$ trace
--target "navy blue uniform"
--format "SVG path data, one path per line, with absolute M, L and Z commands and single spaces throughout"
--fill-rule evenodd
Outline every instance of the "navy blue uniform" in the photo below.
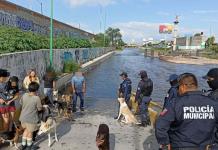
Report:
M 216 90 L 211 92 L 208 96 L 218 102 L 218 89 Z
M 120 85 L 120 87 L 119 92 L 122 93 L 123 97 L 124 97 L 127 104 L 129 105 L 129 102 L 131 95 L 132 88 L 131 83 L 132 83 L 130 79 L 128 78 L 126 78 Z
M 139 106 L 140 114 L 141 118 L 141 122 L 144 123 L 149 124 L 150 120 L 149 119 L 148 110 L 148 106 L 151 100 L 150 96 L 151 96 L 153 89 L 153 83 L 151 79 L 142 79 L 139 83 L 137 89 L 135 100 L 138 102 Z
M 194 92 L 188 92 L 183 95 L 178 97 L 170 103 L 167 107 L 161 114 L 157 121 L 156 126 L 156 136 L 158 143 L 164 145 L 171 144 L 172 148 L 188 148 L 192 147 L 199 148 L 206 148 L 204 147 L 213 143 L 213 136 L 214 131 L 218 126 L 218 110 L 217 103 L 208 97 L 204 96 L 201 92 L 196 91 Z
M 170 102 L 170 101 L 178 96 L 178 87 L 177 89 L 178 85 L 174 85 L 176 86 L 173 86 L 169 89 L 166 97 L 165 96 L 164 104 L 163 108 L 167 108 L 166 107 Z
M 218 102 L 218 88 L 217 90 L 211 91 L 208 96 L 217 102 Z M 214 137 L 217 148 L 218 150 L 218 133 L 215 129 L 215 137 Z

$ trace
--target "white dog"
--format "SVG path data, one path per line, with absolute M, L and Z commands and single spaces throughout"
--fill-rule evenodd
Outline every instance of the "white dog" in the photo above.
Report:
M 47 133 L 48 135 L 48 141 L 49 141 L 48 145 L 50 148 L 51 144 L 51 134 L 53 131 L 55 135 L 55 139 L 57 143 L 58 141 L 56 129 L 56 125 L 57 127 L 55 119 L 51 117 L 49 117 L 46 122 L 41 121 L 41 125 L 38 132 L 38 135 L 40 135 L 44 133 Z
M 54 101 L 58 101 L 58 90 L 53 90 L 53 99 Z
M 133 123 L 134 124 L 139 124 L 137 120 L 133 114 L 128 107 L 126 103 L 124 98 L 118 98 L 118 102 L 120 103 L 119 114 L 117 120 L 119 120 L 121 116 L 122 115 L 123 115 L 125 120 L 123 122 L 127 124 Z

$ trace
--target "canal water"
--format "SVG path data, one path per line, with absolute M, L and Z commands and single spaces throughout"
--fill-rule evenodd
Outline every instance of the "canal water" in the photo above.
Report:
M 215 65 L 197 65 L 179 64 L 175 64 L 162 61 L 157 58 L 144 57 L 143 52 L 138 49 L 134 49 L 130 48 L 131 49 L 125 49 L 122 51 L 118 52 L 113 56 L 101 64 L 93 70 L 87 74 L 86 78 L 87 84 L 87 92 L 86 96 L 88 100 L 87 101 L 87 105 L 91 107 L 92 105 L 96 108 L 97 103 L 100 103 L 98 107 L 102 108 L 104 110 L 106 106 L 109 109 L 116 109 L 115 102 L 117 95 L 117 91 L 120 83 L 122 82 L 119 75 L 122 71 L 126 71 L 128 73 L 129 77 L 132 81 L 133 87 L 134 92 L 140 79 L 138 75 L 140 70 L 146 70 L 149 77 L 153 80 L 154 84 L 154 90 L 152 96 L 152 100 L 162 102 L 170 86 L 166 81 L 170 74 L 174 73 L 179 74 L 186 72 L 194 73 L 197 77 L 200 85 L 200 89 L 208 89 L 206 81 L 202 79 L 202 76 L 206 74 L 210 68 L 215 67 Z M 101 106 L 104 103 L 105 107 Z

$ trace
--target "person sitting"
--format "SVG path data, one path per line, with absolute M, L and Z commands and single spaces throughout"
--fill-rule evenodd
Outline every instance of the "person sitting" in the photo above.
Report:
M 26 90 L 28 90 L 29 85 L 31 82 L 35 82 L 39 84 L 40 84 L 40 82 L 35 70 L 31 69 L 28 73 L 26 77 L 24 79 L 23 84 L 23 88 Z

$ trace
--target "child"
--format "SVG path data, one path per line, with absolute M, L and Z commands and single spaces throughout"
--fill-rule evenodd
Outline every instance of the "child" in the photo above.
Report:
M 3 129 L 4 131 L 8 131 L 9 125 L 9 115 L 8 110 L 6 104 L 7 95 L 6 94 L 6 85 L 8 78 L 10 75 L 10 74 L 7 70 L 1 69 L 0 70 L 0 117 L 2 117 L 3 121 Z
M 19 81 L 18 77 L 14 76 L 10 77 L 10 78 L 6 86 L 6 90 L 8 94 L 11 98 L 12 99 L 7 102 L 8 108 L 8 110 L 11 116 L 11 120 L 14 121 L 14 116 L 16 109 L 15 104 L 15 100 L 17 100 L 19 96 L 19 87 L 18 83 Z
M 32 143 L 33 132 L 37 130 L 39 130 L 38 129 L 37 123 L 39 122 L 38 111 L 41 111 L 42 109 L 42 105 L 40 99 L 36 94 L 39 88 L 39 84 L 35 82 L 31 82 L 28 88 L 29 92 L 24 94 L 22 97 L 20 101 L 20 103 L 22 106 L 22 108 L 20 118 L 21 124 L 24 129 L 24 131 L 22 139 L 22 145 L 21 149 L 31 149 L 32 145 L 33 141 Z

